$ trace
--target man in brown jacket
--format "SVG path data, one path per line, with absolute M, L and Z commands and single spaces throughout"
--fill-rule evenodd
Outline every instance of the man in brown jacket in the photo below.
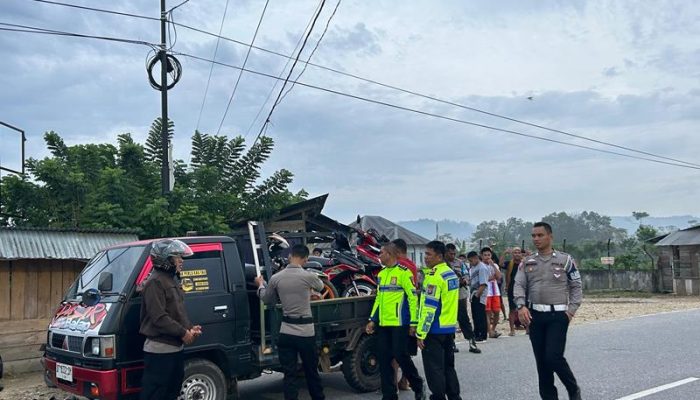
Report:
M 179 394 L 184 376 L 184 363 L 183 350 L 184 344 L 191 344 L 201 333 L 201 326 L 192 326 L 186 313 L 184 305 L 184 294 L 176 276 L 182 269 L 183 258 L 193 254 L 189 246 L 178 240 L 164 239 L 153 242 L 150 254 L 154 269 L 143 287 L 140 320 L 140 333 L 146 337 L 144 345 L 144 366 L 141 400 L 152 400 L 156 399 L 169 400 L 176 399 Z

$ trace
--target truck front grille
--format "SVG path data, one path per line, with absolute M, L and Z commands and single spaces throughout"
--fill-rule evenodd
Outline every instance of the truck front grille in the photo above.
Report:
M 57 333 L 51 333 L 51 347 L 68 351 L 78 353 L 82 353 L 83 349 L 83 338 L 79 336 L 66 335 Z

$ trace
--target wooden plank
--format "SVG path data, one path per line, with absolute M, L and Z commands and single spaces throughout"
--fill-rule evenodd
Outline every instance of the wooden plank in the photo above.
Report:
M 38 266 L 39 260 L 25 260 L 27 275 L 25 283 L 25 300 L 24 319 L 38 319 Z
M 64 260 L 62 264 L 63 272 L 63 286 L 61 294 L 61 297 L 63 297 L 73 282 L 75 277 L 73 270 L 72 261 Z
M 59 303 L 52 299 L 51 285 L 52 281 L 51 269 L 52 265 L 49 260 L 42 260 L 39 265 L 38 278 L 38 318 L 48 318 L 52 316 L 52 310 Z
M 47 329 L 37 330 L 38 331 L 7 334 L 0 335 L 0 354 L 4 354 L 3 349 L 18 346 L 38 344 L 42 344 L 46 342 L 47 334 Z
M 34 332 L 44 330 L 48 328 L 49 319 L 36 319 L 34 320 L 30 320 L 8 321 L 0 322 L 0 333 L 3 335 L 7 334 Z
M 2 350 L 3 363 L 4 362 L 30 359 L 38 357 L 41 357 L 40 346 L 39 344 L 31 344 L 33 345 L 16 346 L 10 347 Z
M 24 309 L 26 272 L 26 265 L 20 261 L 12 261 L 11 290 L 11 311 L 10 320 L 24 320 Z
M 10 261 L 0 261 L 0 320 L 9 320 L 11 313 L 11 300 L 10 277 Z
M 63 299 L 63 279 L 62 262 L 59 260 L 51 260 L 50 266 L 51 276 L 51 301 L 53 305 L 52 312 Z

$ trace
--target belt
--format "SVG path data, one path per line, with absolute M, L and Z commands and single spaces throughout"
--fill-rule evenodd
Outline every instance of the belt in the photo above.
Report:
M 302 316 L 298 317 L 294 317 L 285 315 L 282 317 L 282 321 L 289 324 L 302 325 L 313 324 L 313 318 L 311 317 L 306 317 Z
M 568 305 L 564 304 L 553 305 L 547 304 L 535 304 L 531 303 L 530 306 L 531 309 L 540 312 L 546 312 L 563 311 L 567 311 L 568 307 Z

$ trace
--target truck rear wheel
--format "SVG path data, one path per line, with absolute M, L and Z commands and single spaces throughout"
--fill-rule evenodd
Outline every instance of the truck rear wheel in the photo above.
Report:
M 178 400 L 225 400 L 227 396 L 227 386 L 225 376 L 219 367 L 211 361 L 203 359 L 191 359 L 186 362 L 185 367 L 184 379 Z
M 342 372 L 348 384 L 354 389 L 360 392 L 369 392 L 376 391 L 380 386 L 380 379 L 378 361 L 376 354 L 376 340 L 374 336 L 364 335 L 358 342 L 354 350 L 346 354 L 342 364 Z

